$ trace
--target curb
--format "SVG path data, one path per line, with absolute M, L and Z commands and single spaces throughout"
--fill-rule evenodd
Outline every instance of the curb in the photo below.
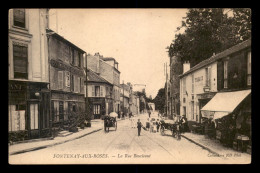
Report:
M 87 135 L 91 134 L 95 132 L 97 132 L 103 129 L 104 128 L 99 128 L 97 129 L 92 131 L 77 137 L 70 139 L 59 142 L 57 142 L 53 144 L 46 145 L 32 148 L 22 150 L 13 152 L 11 153 L 8 154 L 10 155 L 14 155 L 23 153 L 33 151 L 42 149 L 50 147 L 61 144 L 77 139 L 81 138 Z
M 215 155 L 221 155 L 219 154 L 218 153 L 203 145 L 187 137 L 183 135 L 181 135 L 182 137 L 192 142 L 197 145 L 210 152 L 214 154 Z

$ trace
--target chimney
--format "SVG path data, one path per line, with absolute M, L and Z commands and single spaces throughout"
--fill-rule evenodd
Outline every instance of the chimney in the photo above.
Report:
M 98 51 L 97 53 L 94 54 L 94 56 L 99 56 L 100 55 Z
M 183 64 L 183 73 L 184 73 L 190 70 L 190 65 L 189 61 L 185 61 Z

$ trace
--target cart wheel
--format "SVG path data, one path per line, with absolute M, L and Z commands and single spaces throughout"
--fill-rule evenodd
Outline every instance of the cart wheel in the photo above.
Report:
M 163 126 L 160 130 L 162 136 L 164 136 L 165 135 L 164 130 L 164 129 Z

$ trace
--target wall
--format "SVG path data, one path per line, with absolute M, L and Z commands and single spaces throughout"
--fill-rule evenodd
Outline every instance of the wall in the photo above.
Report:
M 97 73 L 99 73 L 99 56 L 88 55 L 86 56 L 87 58 L 87 68 L 88 68 Z
M 184 115 L 183 105 L 184 106 L 186 106 L 186 115 L 188 120 L 192 121 L 196 121 L 196 115 L 199 115 L 200 110 L 199 109 L 199 101 L 197 97 L 197 94 L 204 94 L 204 87 L 206 84 L 206 73 L 205 68 L 210 67 L 211 67 L 211 75 L 210 88 L 210 92 L 217 92 L 217 61 L 213 63 L 208 65 L 193 72 L 186 75 L 180 79 L 180 103 L 181 101 L 180 110 L 180 115 Z M 194 93 L 192 93 L 192 75 L 194 75 Z M 186 78 L 186 91 L 183 90 L 183 80 L 185 80 Z M 192 102 L 193 100 L 194 105 L 194 109 L 193 110 L 194 114 L 192 114 Z M 194 97 L 192 100 L 192 95 Z M 184 104 L 184 100 L 185 98 L 185 102 Z
M 46 9 L 26 9 L 25 15 L 26 27 L 25 29 L 22 29 L 13 25 L 13 11 L 11 8 L 9 11 L 9 70 L 9 80 L 14 79 L 13 75 L 13 42 L 17 42 L 28 45 L 28 80 L 30 81 L 45 82 L 49 82 L 48 65 L 48 57 L 47 40 L 45 27 L 47 26 L 47 21 L 46 17 L 47 11 Z

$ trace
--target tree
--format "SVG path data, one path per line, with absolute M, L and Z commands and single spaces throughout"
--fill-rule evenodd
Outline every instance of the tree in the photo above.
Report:
M 184 33 L 175 35 L 175 38 L 168 48 L 167 46 L 169 56 L 171 57 L 175 56 L 180 58 L 181 64 L 185 61 L 190 61 L 191 67 L 204 60 L 207 58 L 211 57 L 214 53 L 218 53 L 230 47 L 251 37 L 251 13 L 250 9 L 229 9 L 229 12 L 234 16 L 229 16 L 227 12 L 223 9 L 217 8 L 212 9 L 208 8 L 206 9 L 191 9 L 187 12 L 187 16 L 183 18 L 182 25 L 176 29 L 178 31 L 183 28 L 185 29 Z
M 159 88 L 157 95 L 153 100 L 153 101 L 155 104 L 155 108 L 157 111 L 158 109 L 160 113 L 163 113 L 164 112 L 165 100 L 165 88 L 161 88 L 160 90 Z

